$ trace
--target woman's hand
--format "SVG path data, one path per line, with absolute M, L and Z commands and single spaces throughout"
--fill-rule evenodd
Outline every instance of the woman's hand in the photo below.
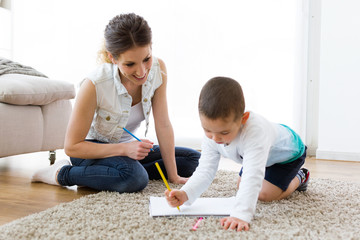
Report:
M 153 146 L 153 142 L 150 141 L 145 139 L 141 139 L 142 141 L 143 142 L 136 141 L 125 143 L 126 145 L 126 156 L 135 160 L 141 160 L 145 158 L 151 150 L 151 149 Z
M 222 218 L 220 221 L 221 225 L 226 231 L 226 229 L 230 229 L 234 230 L 235 229 L 238 231 L 243 231 L 241 230 L 248 231 L 250 227 L 249 224 L 249 223 L 235 217 L 225 217 L 227 218 Z
M 165 192 L 165 197 L 168 203 L 171 207 L 176 207 L 180 206 L 189 199 L 185 191 L 175 189 L 171 191 L 167 190 Z
M 169 181 L 172 183 L 177 184 L 185 184 L 188 180 L 190 178 L 185 178 L 178 175 L 177 175 L 173 178 L 169 177 Z

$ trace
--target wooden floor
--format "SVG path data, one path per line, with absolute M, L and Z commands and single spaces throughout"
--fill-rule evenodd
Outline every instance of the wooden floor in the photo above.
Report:
M 71 187 L 67 188 L 39 183 L 31 183 L 30 180 L 33 173 L 38 169 L 46 166 L 50 163 L 47 159 L 48 152 L 40 152 L 42 153 L 27 154 L 4 158 L 0 158 L 0 225 L 10 222 L 17 219 L 34 213 L 39 212 L 64 202 L 68 202 L 86 195 L 96 193 L 96 191 L 86 188 Z M 304 166 L 310 170 L 312 178 L 327 178 L 360 183 L 360 162 L 331 161 L 327 160 L 317 160 L 313 158 L 308 158 Z M 220 164 L 220 169 L 231 170 L 239 170 L 240 166 L 227 159 L 223 159 Z M 61 151 L 57 153 L 57 160 L 65 156 Z

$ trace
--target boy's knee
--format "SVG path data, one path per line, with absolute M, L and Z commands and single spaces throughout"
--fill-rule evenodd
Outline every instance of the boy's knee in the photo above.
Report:
M 239 189 L 239 186 L 241 181 L 241 177 L 239 175 L 237 182 L 237 189 Z
M 261 191 L 259 194 L 258 200 L 259 199 L 260 201 L 269 202 L 275 200 L 273 196 L 271 196 L 273 195 L 269 193 L 264 191 Z

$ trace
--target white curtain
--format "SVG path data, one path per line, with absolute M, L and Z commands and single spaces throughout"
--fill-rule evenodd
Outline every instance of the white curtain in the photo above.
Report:
M 304 29 L 306 16 L 302 0 L 259 0 L 247 1 L 241 0 L 205 1 L 181 0 L 183 1 L 161 0 L 154 1 L 140 0 L 125 1 L 121 0 L 88 1 L 82 0 L 73 1 L 67 0 L 58 1 L 38 0 L 13 0 L 14 25 L 13 54 L 15 60 L 32 66 L 53 78 L 78 82 L 96 67 L 96 55 L 102 43 L 103 30 L 110 19 L 120 13 L 134 12 L 142 16 L 147 20 L 153 31 L 153 55 L 165 60 L 168 72 L 168 101 L 170 116 L 173 124 L 177 145 L 199 147 L 203 134 L 197 111 L 197 103 L 200 90 L 206 81 L 215 76 L 227 76 L 236 79 L 243 86 L 247 109 L 262 114 L 270 120 L 291 126 L 302 135 L 305 123 L 303 119 L 305 95 L 305 83 L 304 54 L 306 50 L 306 38 Z M 148 137 L 156 141 L 153 127 Z

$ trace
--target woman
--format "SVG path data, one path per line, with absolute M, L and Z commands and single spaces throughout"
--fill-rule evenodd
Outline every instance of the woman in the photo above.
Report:
M 174 134 L 168 115 L 166 92 L 167 79 L 165 65 L 163 61 L 152 56 L 151 40 L 152 36 L 151 29 L 143 18 L 134 14 L 122 14 L 113 18 L 105 28 L 105 50 L 101 55 L 106 62 L 99 67 L 82 82 L 69 123 L 65 139 L 65 152 L 70 158 L 72 166 L 67 160 L 60 160 L 50 167 L 40 170 L 34 174 L 33 180 L 56 185 L 67 186 L 77 185 L 89 187 L 95 189 L 122 192 L 132 192 L 139 191 L 146 187 L 149 179 L 161 179 L 154 163 L 159 162 L 170 182 L 180 184 L 185 183 L 197 166 L 200 153 L 194 150 L 186 148 L 174 147 Z M 147 132 L 151 107 L 152 107 L 155 126 L 159 147 L 148 140 L 137 141 L 124 131 L 123 127 L 133 132 L 139 127 L 141 122 L 145 119 Z

